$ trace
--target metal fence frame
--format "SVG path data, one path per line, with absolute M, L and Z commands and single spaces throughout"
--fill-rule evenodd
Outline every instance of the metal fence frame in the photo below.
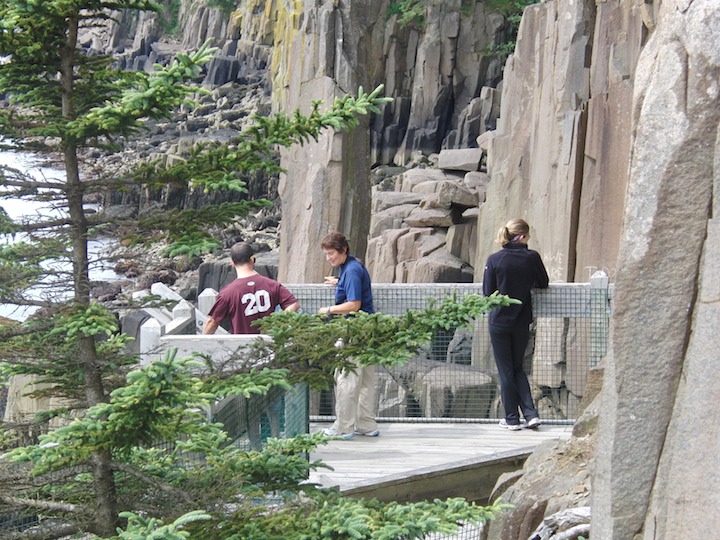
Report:
M 601 359 L 607 354 L 609 338 L 609 324 L 613 288 L 603 271 L 593 275 L 589 283 L 553 283 L 546 289 L 533 289 L 533 306 L 536 322 L 531 343 L 536 350 L 526 352 L 527 371 L 537 393 L 548 394 L 548 406 L 539 412 L 545 423 L 573 423 L 576 417 L 589 369 L 598 366 Z M 425 309 L 432 302 L 455 296 L 459 298 L 469 294 L 482 294 L 482 283 L 456 284 L 422 284 L 372 284 L 373 295 L 376 311 L 392 315 L 402 315 L 408 310 Z M 334 303 L 334 287 L 320 284 L 290 284 L 286 285 L 299 300 L 303 310 L 315 314 L 319 308 Z M 495 422 L 503 415 L 497 394 L 494 398 L 493 412 L 484 417 L 472 416 L 468 417 L 427 415 L 419 416 L 396 416 L 378 413 L 378 421 L 395 422 Z M 487 359 L 491 357 L 485 320 L 477 322 L 472 332 L 473 340 L 482 344 L 473 346 L 473 361 L 483 355 L 485 372 L 496 370 Z M 328 400 L 332 401 L 332 393 L 311 395 L 310 421 L 334 421 L 332 413 L 324 414 L 321 408 L 329 409 Z M 557 380 L 557 385 L 540 381 L 536 385 L 533 379 L 533 353 L 536 360 L 539 356 L 557 372 L 551 377 Z M 573 374 L 572 385 L 567 385 L 564 379 L 571 367 Z M 385 384 L 383 373 L 379 371 L 379 385 Z M 546 339 L 535 341 L 535 337 L 541 335 Z M 572 366 L 567 366 L 570 358 L 574 360 Z
M 590 283 L 551 284 L 549 289 L 533 291 L 533 305 L 539 328 L 546 324 L 560 330 L 553 336 L 557 343 L 558 364 L 562 363 L 573 346 L 581 354 L 579 363 L 586 378 L 588 369 L 597 366 L 608 351 L 610 314 L 612 304 L 613 288 L 605 274 L 600 272 L 592 276 Z M 154 284 L 151 292 L 178 302 L 172 311 L 162 309 L 150 310 L 151 318 L 139 327 L 137 351 L 145 363 L 155 357 L 159 347 L 175 347 L 189 337 L 188 350 L 198 351 L 199 340 L 215 354 L 224 352 L 223 340 L 234 344 L 227 349 L 237 351 L 237 340 L 254 339 L 258 336 L 196 336 L 214 299 L 214 291 L 205 291 L 201 294 L 196 308 L 161 284 Z M 271 405 L 263 411 L 254 411 L 249 400 L 221 403 L 208 412 L 208 419 L 246 426 L 238 438 L 240 443 L 251 448 L 262 445 L 264 438 L 282 430 L 282 437 L 308 432 L 309 421 L 333 420 L 332 416 L 311 415 L 306 388 L 298 387 L 279 401 L 274 395 Z M 437 301 L 454 295 L 461 297 L 467 294 L 482 294 L 481 284 L 373 284 L 373 292 L 376 310 L 387 314 L 402 315 L 408 310 L 424 309 L 432 299 Z M 304 284 L 289 284 L 288 288 L 297 296 L 306 312 L 315 313 L 322 306 L 332 304 L 334 300 L 334 288 L 326 285 Z M 34 525 L 36 516 L 1 512 L 0 532 L 7 528 L 18 530 Z M 433 417 L 412 418 L 379 416 L 379 421 L 472 422 L 496 421 L 493 417 L 483 418 Z M 282 427 L 273 427 L 273 418 L 267 418 L 268 433 L 263 433 L 262 424 L 257 417 L 274 408 L 281 415 Z M 479 531 L 472 526 L 452 536 L 435 536 L 432 538 L 471 540 L 479 537 Z M 573 326 L 579 326 L 579 321 L 589 329 L 577 345 L 572 342 Z M 564 419 L 544 418 L 543 422 L 571 422 L 575 419 L 570 415 Z M 486 331 L 481 322 L 473 329 L 474 337 L 482 335 Z M 246 427 L 253 425 L 260 428 L 254 432 Z M 584 384 L 581 376 L 578 386 Z
M 535 347 L 526 353 L 526 370 L 541 404 L 538 408 L 544 423 L 572 423 L 580 404 L 589 369 L 598 365 L 608 351 L 609 325 L 613 288 L 606 274 L 599 272 L 593 275 L 589 283 L 553 283 L 546 289 L 533 290 L 533 306 L 537 325 L 530 344 Z M 450 382 L 443 388 L 424 389 L 422 414 L 407 415 L 407 407 L 399 413 L 387 407 L 379 407 L 378 420 L 397 422 L 494 422 L 503 415 L 497 394 L 496 372 L 487 335 L 486 320 L 478 320 L 470 332 L 472 344 L 471 367 L 480 367 L 486 378 L 485 387 L 490 389 L 482 413 L 442 412 L 446 395 L 459 402 L 458 393 Z M 213 289 L 206 289 L 198 297 L 196 308 L 159 283 L 152 287 L 153 294 L 167 295 L 179 301 L 172 312 L 156 313 L 140 327 L 138 343 L 141 355 L 155 350 L 161 339 L 165 341 L 172 335 L 180 336 L 199 332 L 217 294 Z M 469 294 L 482 294 L 481 283 L 422 284 L 372 284 L 376 311 L 392 315 L 401 315 L 410 310 L 424 309 L 431 304 L 453 296 L 460 298 Z M 334 287 L 322 284 L 287 284 L 306 312 L 316 313 L 320 307 L 334 303 Z M 323 393 L 313 393 L 309 400 L 309 421 L 332 421 L 332 391 Z M 214 336 L 193 336 L 220 353 L 225 340 L 236 341 L 241 336 L 218 335 Z M 384 385 L 385 396 L 389 384 L 392 392 L 403 393 L 402 385 L 397 383 L 397 377 L 379 370 L 378 385 Z M 465 384 L 460 396 L 467 401 L 475 390 L 471 384 Z M 538 363 L 547 364 L 548 375 L 538 369 Z M 441 347 L 440 356 L 446 354 Z M 475 376 L 467 369 L 468 376 Z

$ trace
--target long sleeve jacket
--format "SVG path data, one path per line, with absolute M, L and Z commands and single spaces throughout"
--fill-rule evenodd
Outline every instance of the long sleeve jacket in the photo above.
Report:
M 531 299 L 531 288 L 547 288 L 550 280 L 539 253 L 529 249 L 527 245 L 522 243 L 508 243 L 499 251 L 489 256 L 484 270 L 483 285 L 483 293 L 487 296 L 496 291 L 521 301 L 522 305 L 513 305 L 499 308 L 490 313 L 489 324 L 498 327 L 511 329 L 519 325 L 529 325 L 533 318 Z

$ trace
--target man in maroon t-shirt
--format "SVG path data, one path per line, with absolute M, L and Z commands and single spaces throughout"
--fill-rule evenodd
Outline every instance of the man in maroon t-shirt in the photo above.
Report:
M 220 292 L 210 312 L 203 328 L 203 334 L 213 334 L 222 321 L 227 317 L 230 319 L 233 334 L 259 334 L 257 327 L 251 325 L 252 322 L 273 313 L 278 305 L 285 311 L 296 311 L 300 308 L 300 304 L 293 294 L 277 281 L 261 275 L 254 271 L 254 254 L 251 246 L 243 241 L 233 245 L 230 251 L 232 263 L 238 278 L 223 288 Z

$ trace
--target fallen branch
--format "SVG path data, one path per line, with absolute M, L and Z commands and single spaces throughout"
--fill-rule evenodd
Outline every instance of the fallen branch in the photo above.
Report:
M 590 524 L 580 524 L 570 528 L 563 532 L 551 537 L 551 540 L 573 540 L 579 537 L 580 535 L 585 536 L 589 536 L 590 530 Z
M 129 474 L 161 491 L 178 496 L 188 503 L 194 502 L 194 499 L 186 492 L 161 481 L 154 477 L 144 474 L 136 469 L 125 464 L 113 462 L 112 467 L 116 470 Z
M 57 511 L 69 513 L 89 513 L 88 507 L 73 504 L 22 498 L 4 495 L 0 495 L 0 501 L 13 506 L 45 510 Z
M 78 525 L 67 523 L 42 525 L 13 533 L 4 533 L 3 540 L 53 540 L 69 536 L 81 531 L 81 529 Z

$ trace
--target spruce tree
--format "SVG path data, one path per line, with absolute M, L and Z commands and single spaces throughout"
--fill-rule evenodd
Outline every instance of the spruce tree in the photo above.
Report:
M 36 397 L 52 396 L 58 406 L 35 420 L 38 432 L 5 429 L 0 444 L 6 449 L 24 443 L 2 459 L 0 502 L 13 508 L 32 510 L 48 518 L 49 529 L 37 531 L 37 538 L 51 538 L 80 531 L 108 539 L 121 530 L 121 537 L 183 538 L 190 529 L 196 538 L 218 538 L 218 526 L 229 532 L 224 538 L 272 538 L 310 526 L 307 538 L 371 538 L 381 522 L 399 533 L 393 537 L 418 537 L 430 530 L 450 530 L 457 520 L 483 520 L 489 511 L 457 500 L 418 507 L 415 524 L 403 526 L 399 511 L 377 503 L 348 503 L 334 494 L 299 486 L 311 465 L 303 456 L 322 440 L 315 435 L 271 444 L 260 453 L 242 453 L 229 444 L 226 433 L 193 411 L 224 395 L 262 393 L 275 386 L 285 387 L 296 378 L 326 383 L 328 370 L 304 371 L 283 354 L 267 370 L 234 373 L 220 379 L 195 376 L 195 361 L 168 356 L 141 370 L 126 352 L 127 337 L 120 333 L 115 314 L 91 298 L 89 239 L 116 226 L 116 221 L 102 212 L 89 215 L 84 208 L 88 196 L 107 191 L 177 185 L 204 190 L 246 190 L 244 175 L 259 170 L 278 171 L 275 149 L 316 138 L 321 130 L 354 128 L 360 115 L 378 111 L 381 89 L 336 100 L 326 111 L 319 102 L 307 116 L 297 113 L 255 119 L 255 126 L 225 145 L 211 145 L 196 149 L 188 161 L 168 168 L 155 163 L 137 168 L 133 174 L 86 176 L 80 158 L 89 147 L 111 152 L 123 138 L 138 133 L 148 120 L 166 118 L 199 90 L 192 84 L 215 51 L 207 45 L 149 73 L 119 70 L 110 57 L 86 52 L 77 41 L 84 28 L 105 24 L 114 10 L 156 10 L 155 4 L 145 0 L 0 0 L 0 92 L 8 103 L 0 111 L 0 132 L 5 150 L 30 151 L 61 163 L 64 178 L 36 178 L 21 170 L 2 168 L 0 198 L 36 200 L 52 206 L 57 212 L 17 221 L 0 211 L 0 233 L 13 240 L 0 246 L 0 302 L 41 308 L 26 322 L 0 326 L 0 360 L 4 376 L 33 375 Z M 148 213 L 131 223 L 136 237 L 166 240 L 169 254 L 197 254 L 217 247 L 210 231 L 268 202 L 245 200 L 202 209 Z M 412 325 L 402 328 L 406 339 L 380 349 L 366 361 L 376 363 L 397 351 L 416 348 L 427 328 L 413 335 Z M 271 492 L 294 492 L 276 513 L 252 502 Z M 463 320 L 508 300 L 500 298 L 471 305 Z M 288 352 L 285 319 L 279 317 L 275 336 Z M 317 511 L 336 519 L 307 522 L 308 512 Z M 297 331 L 319 335 L 310 318 Z M 381 328 L 361 318 L 365 333 Z M 202 465 L 188 463 L 186 455 L 202 456 Z M 438 312 L 428 318 L 440 325 L 445 317 Z M 334 348 L 330 342 L 318 355 L 327 357 Z M 307 500 L 297 494 L 311 492 L 316 494 Z

